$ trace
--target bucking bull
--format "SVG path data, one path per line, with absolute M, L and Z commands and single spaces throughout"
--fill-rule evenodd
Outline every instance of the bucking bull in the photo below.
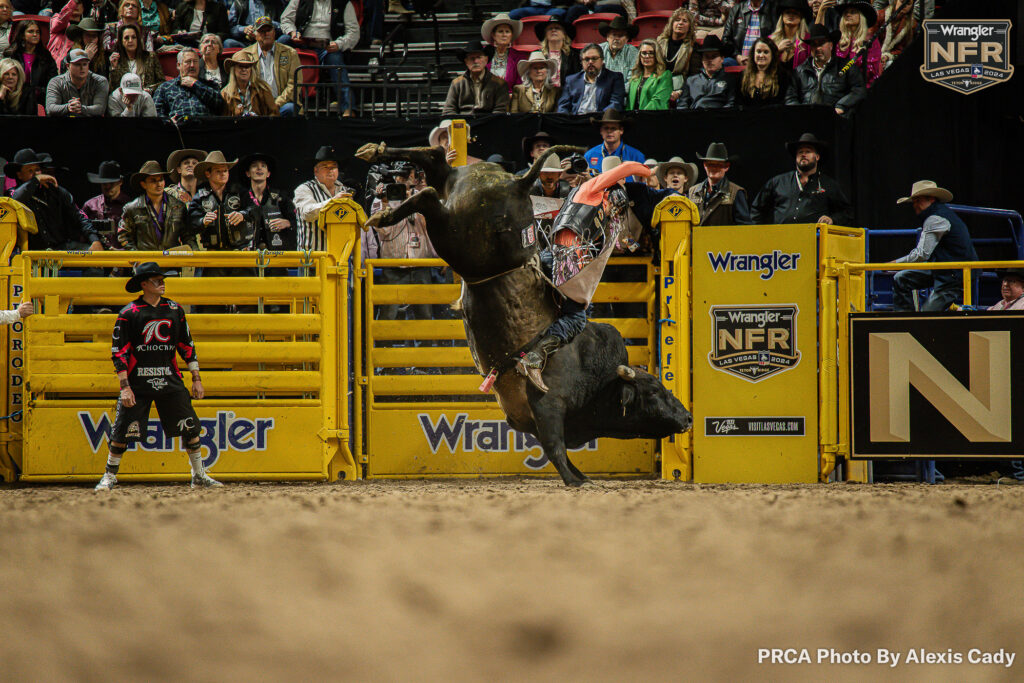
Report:
M 469 346 L 478 371 L 487 377 L 512 428 L 535 435 L 566 485 L 579 486 L 589 480 L 569 459 L 567 452 L 599 437 L 660 439 L 690 429 L 692 416 L 655 376 L 629 366 L 625 344 L 619 332 L 612 325 L 589 323 L 569 343 L 550 355 L 541 374 L 546 393 L 511 368 L 559 315 L 559 297 L 538 264 L 538 242 L 523 236 L 535 222 L 529 191 L 549 155 L 572 153 L 576 148 L 555 145 L 538 158 L 524 176 L 517 178 L 491 162 L 453 168 L 446 163 L 442 148 L 387 148 L 383 143 L 363 145 L 355 155 L 368 162 L 410 161 L 424 170 L 429 187 L 394 208 L 386 208 L 369 218 L 368 226 L 389 226 L 417 212 L 423 216 L 435 251 L 464 281 L 461 307 Z

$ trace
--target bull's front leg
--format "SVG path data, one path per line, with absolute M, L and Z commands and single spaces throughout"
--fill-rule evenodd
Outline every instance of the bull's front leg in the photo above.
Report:
M 448 227 L 449 214 L 447 208 L 442 204 L 433 188 L 428 188 L 409 198 L 396 208 L 387 207 L 372 215 L 366 222 L 366 226 L 375 227 L 386 227 L 397 223 L 407 217 L 417 213 L 423 215 L 429 230 L 441 232 Z
M 428 184 L 439 192 L 443 191 L 444 185 L 451 168 L 446 161 L 444 152 L 441 147 L 391 148 L 382 143 L 369 143 L 362 146 L 356 151 L 355 156 L 369 163 L 376 163 L 396 161 L 409 161 L 424 170 Z
M 567 411 L 565 401 L 554 392 L 542 393 L 530 387 L 528 391 L 537 431 L 537 435 L 545 455 L 558 472 L 567 486 L 578 487 L 589 481 L 569 460 L 564 436 L 564 423 Z

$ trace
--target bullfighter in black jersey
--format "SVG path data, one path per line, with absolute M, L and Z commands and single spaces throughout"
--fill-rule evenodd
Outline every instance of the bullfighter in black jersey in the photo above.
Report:
M 193 488 L 222 486 L 205 472 L 200 452 L 201 426 L 178 368 L 176 353 L 186 362 L 192 381 L 191 396 L 199 400 L 205 396 L 194 344 L 181 306 L 164 296 L 164 278 L 175 273 L 165 273 L 154 261 L 137 265 L 125 288 L 129 293 L 142 291 L 142 295 L 119 312 L 112 336 L 112 359 L 120 384 L 120 395 L 116 405 L 106 470 L 95 490 L 109 490 L 115 486 L 119 464 L 129 442 L 139 440 L 146 431 L 151 404 L 155 402 L 164 431 L 169 437 L 182 436 L 192 471 L 191 484 Z

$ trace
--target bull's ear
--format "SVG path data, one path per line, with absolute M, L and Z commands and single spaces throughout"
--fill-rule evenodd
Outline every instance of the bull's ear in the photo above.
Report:
M 631 367 L 627 365 L 619 365 L 617 368 L 617 373 L 619 377 L 627 381 L 631 381 L 635 380 L 636 374 L 635 370 Z
M 623 411 L 623 416 L 625 416 L 627 409 L 631 408 L 635 400 L 636 394 L 636 390 L 634 386 L 625 382 L 622 386 L 621 397 L 621 403 Z

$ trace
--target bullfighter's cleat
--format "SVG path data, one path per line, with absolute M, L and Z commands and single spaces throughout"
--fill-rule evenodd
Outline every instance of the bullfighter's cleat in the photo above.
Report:
M 117 483 L 117 479 L 115 474 L 109 472 L 105 472 L 99 483 L 95 487 L 94 491 L 108 491 L 115 487 Z

